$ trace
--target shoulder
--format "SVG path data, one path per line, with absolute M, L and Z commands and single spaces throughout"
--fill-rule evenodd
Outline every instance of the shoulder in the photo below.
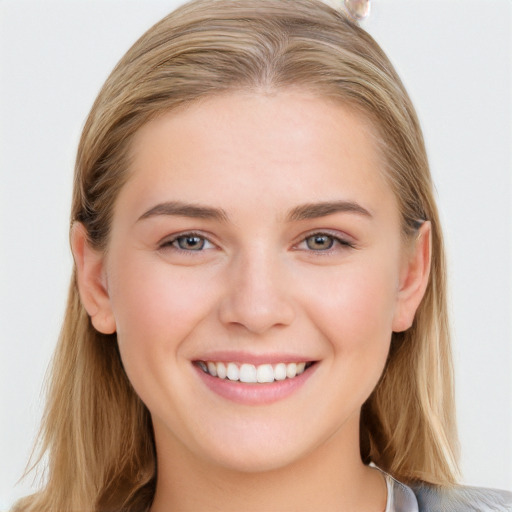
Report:
M 411 488 L 416 496 L 419 508 L 419 512 L 512 512 L 512 493 L 498 490 L 472 487 L 458 486 L 447 488 L 424 484 L 412 485 Z

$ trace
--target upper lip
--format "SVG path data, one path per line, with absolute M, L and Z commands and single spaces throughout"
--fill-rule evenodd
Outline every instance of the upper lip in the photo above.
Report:
M 283 352 L 281 353 L 269 353 L 257 354 L 239 351 L 214 351 L 203 354 L 200 356 L 193 359 L 194 361 L 215 362 L 233 362 L 237 363 L 259 365 L 267 363 L 271 364 L 284 363 L 290 363 L 311 362 L 316 360 L 304 355 L 295 354 Z

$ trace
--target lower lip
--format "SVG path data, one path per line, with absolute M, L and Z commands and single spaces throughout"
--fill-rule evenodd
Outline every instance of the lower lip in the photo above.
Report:
M 280 381 L 275 381 L 271 383 L 247 383 L 214 377 L 206 373 L 200 368 L 195 366 L 197 372 L 202 380 L 210 390 L 224 398 L 237 403 L 248 405 L 261 405 L 270 404 L 288 397 L 298 391 L 315 371 L 317 364 L 314 364 L 298 376 Z

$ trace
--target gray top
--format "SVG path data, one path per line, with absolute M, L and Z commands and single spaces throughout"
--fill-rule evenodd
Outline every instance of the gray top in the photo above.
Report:
M 512 512 L 512 493 L 505 491 L 472 487 L 456 486 L 452 488 L 442 488 L 427 484 L 421 484 L 409 487 L 384 473 L 388 491 L 386 512 Z

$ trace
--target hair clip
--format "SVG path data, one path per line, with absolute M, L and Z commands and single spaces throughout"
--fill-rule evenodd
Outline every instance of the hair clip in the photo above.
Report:
M 344 0 L 344 4 L 345 8 L 348 13 L 353 19 L 358 21 L 363 19 L 367 17 L 370 13 L 370 0 Z

